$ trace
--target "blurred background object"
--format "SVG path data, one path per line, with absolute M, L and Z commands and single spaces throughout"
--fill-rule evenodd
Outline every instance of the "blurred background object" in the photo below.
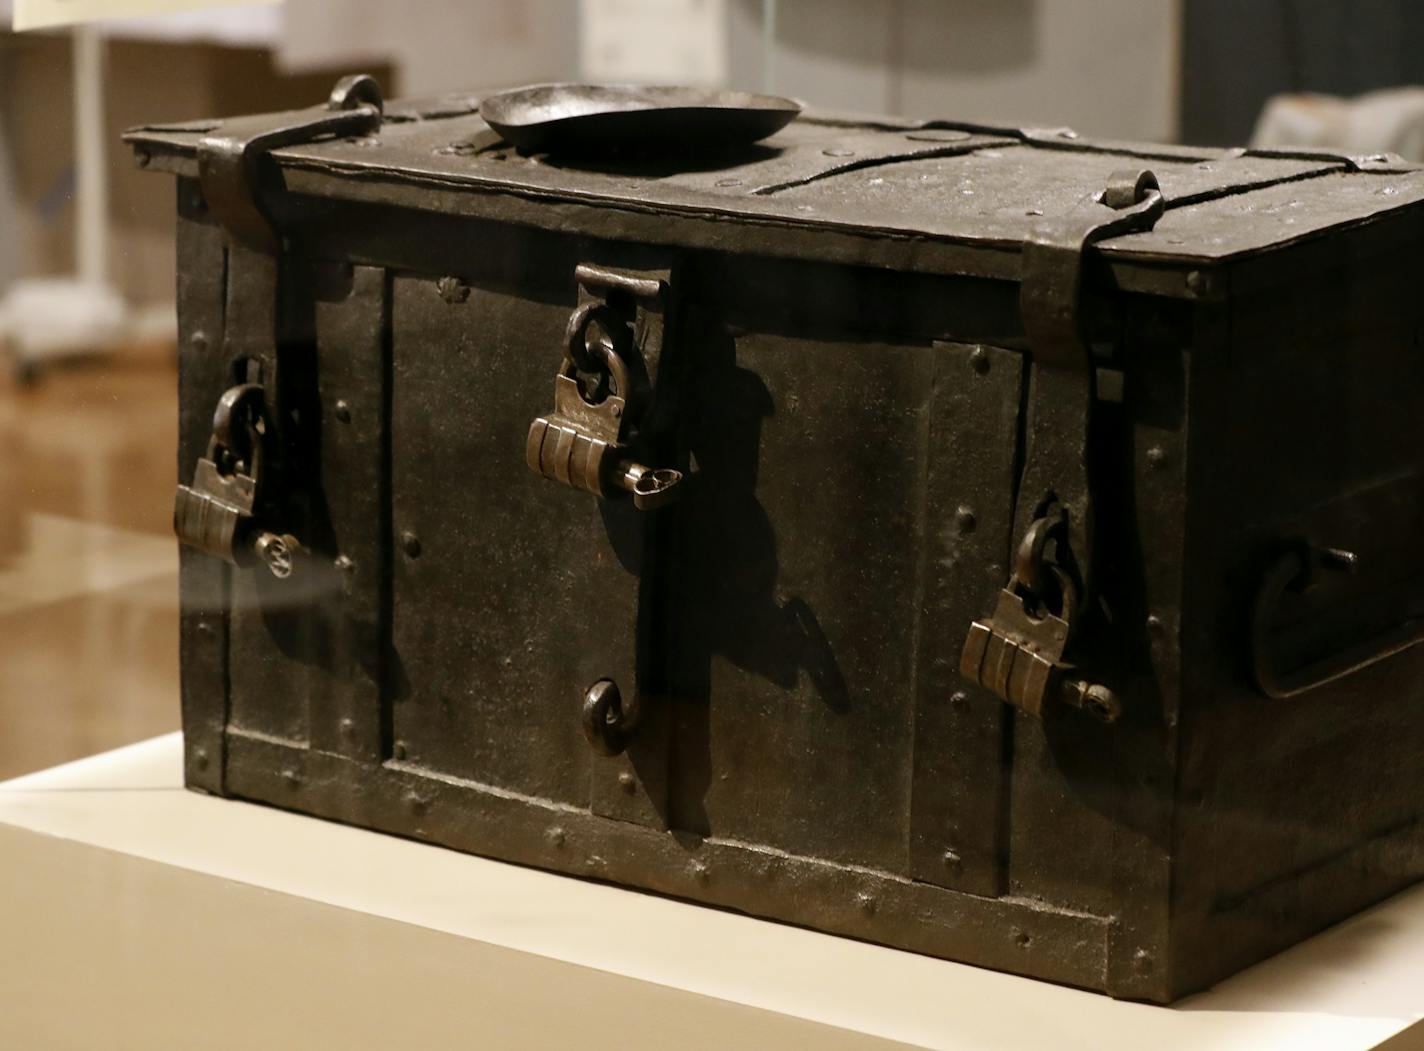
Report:
M 133 167 L 116 136 L 127 126 L 303 107 L 323 99 L 337 75 L 359 69 L 377 75 L 388 98 L 556 80 L 675 82 L 789 94 L 817 108 L 1073 128 L 1097 137 L 1236 145 L 1251 137 L 1274 146 L 1307 145 L 1424 155 L 1424 41 L 1424 6 L 1413 0 L 698 0 L 271 0 L 29 33 L 0 33 L 0 334 L 9 367 L 0 367 L 0 777 L 177 727 L 176 554 L 169 530 L 174 471 L 174 199 Z M 204 7 L 197 0 L 21 0 L 33 12 Z M 12 3 L 0 0 L 0 26 L 8 26 Z
M 1246 4 L 1235 0 L 1184 0 L 1182 28 L 1181 138 L 1189 143 L 1236 146 L 1247 142 L 1268 99 L 1283 92 L 1354 96 L 1384 88 L 1424 83 L 1424 5 L 1415 0 L 1263 0 Z
M 1313 93 L 1294 93 L 1275 96 L 1268 101 L 1251 136 L 1251 146 L 1267 148 L 1309 147 L 1337 150 L 1354 156 L 1388 151 L 1414 163 L 1424 161 L 1424 88 L 1408 87 L 1383 90 L 1348 99 Z
M 772 6 L 756 0 L 729 0 L 729 66 L 733 87 L 762 87 L 802 98 L 818 107 L 867 112 L 949 117 L 1019 125 L 1071 126 L 1085 134 L 1151 140 L 1174 138 L 1177 89 L 1178 4 L 1173 0 L 932 0 L 780 0 Z M 767 7 L 774 7 L 775 24 L 772 83 L 760 81 L 765 60 L 761 30 Z

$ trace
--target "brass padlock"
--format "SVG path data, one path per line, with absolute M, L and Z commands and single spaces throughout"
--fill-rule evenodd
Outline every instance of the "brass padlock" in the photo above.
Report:
M 973 622 L 961 655 L 960 672 L 965 678 L 989 690 L 1005 702 L 1040 719 L 1046 707 L 1055 702 L 1082 709 L 1104 723 L 1114 722 L 1122 712 L 1117 696 L 1105 686 L 1079 679 L 1065 657 L 1072 635 L 1072 621 L 1076 614 L 1077 590 L 1070 575 L 1061 566 L 1044 561 L 1045 546 L 1062 523 L 1053 517 L 1037 519 L 1020 546 L 1014 578 L 1000 591 L 991 617 Z M 1050 580 L 1059 597 L 1060 614 L 1048 610 L 1041 600 Z
M 674 499 L 683 473 L 672 468 L 651 468 L 633 460 L 626 444 L 637 399 L 629 369 L 613 345 L 611 336 L 625 325 L 610 305 L 590 300 L 577 307 L 566 331 L 567 350 L 555 379 L 554 412 L 533 420 L 527 437 L 526 458 L 531 469 L 539 475 L 603 497 L 628 493 L 639 510 L 655 510 Z M 590 398 L 585 395 L 577 377 L 581 367 L 605 374 L 611 388 Z M 603 329 L 607 339 L 589 339 L 589 332 L 596 324 Z
M 294 537 L 263 528 L 258 523 L 265 441 L 267 429 L 262 386 L 249 383 L 235 386 L 224 393 L 214 414 L 213 434 L 205 456 L 198 461 L 192 484 L 177 486 L 173 526 L 180 542 L 237 566 L 247 566 L 259 561 L 280 579 L 291 575 L 294 555 L 300 545 Z

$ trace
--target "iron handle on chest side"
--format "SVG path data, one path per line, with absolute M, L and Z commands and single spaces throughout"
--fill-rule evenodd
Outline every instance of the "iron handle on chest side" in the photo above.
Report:
M 1362 640 L 1288 669 L 1282 668 L 1271 637 L 1287 592 L 1306 593 L 1315 587 L 1322 572 L 1355 573 L 1359 563 L 1354 553 L 1332 548 L 1318 548 L 1305 543 L 1291 543 L 1267 567 L 1252 603 L 1250 640 L 1252 678 L 1262 694 L 1274 700 L 1294 698 L 1354 674 L 1424 643 L 1424 616 L 1406 619 Z
M 1020 302 L 1032 365 L 1023 468 L 1018 485 L 1015 535 L 1020 537 L 1011 579 L 999 593 L 992 615 L 973 623 L 961 655 L 961 674 L 1015 707 L 1037 717 L 1057 702 L 1080 708 L 1104 722 L 1116 721 L 1122 708 L 1110 688 L 1077 675 L 1069 662 L 1074 636 L 1094 595 L 1093 483 L 1089 447 L 1095 368 L 1081 313 L 1084 253 L 1098 240 L 1153 226 L 1166 207 L 1155 176 L 1150 170 L 1115 172 L 1107 186 L 1067 216 L 1045 221 L 1024 245 Z

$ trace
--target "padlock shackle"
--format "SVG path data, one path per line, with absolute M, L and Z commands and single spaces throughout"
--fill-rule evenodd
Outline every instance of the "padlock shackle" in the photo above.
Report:
M 565 336 L 566 350 L 562 374 L 571 375 L 577 371 L 592 371 L 592 367 L 601 365 L 611 376 L 617 393 L 627 404 L 634 399 L 628 367 L 623 359 L 612 346 L 599 342 L 591 344 L 587 341 L 587 330 L 596 323 L 602 326 L 612 341 L 620 328 L 627 330 L 627 322 L 606 302 L 591 300 L 579 305 L 573 312 L 566 327 Z M 588 361 L 588 355 L 593 355 L 598 361 Z
M 265 391 L 262 385 L 255 383 L 237 384 L 226 390 L 220 398 L 214 411 L 212 433 L 209 456 L 216 461 L 215 454 L 220 448 L 234 453 L 238 446 L 234 439 L 233 426 L 235 418 L 262 420 L 266 420 Z M 243 437 L 247 444 L 249 461 L 246 473 L 256 481 L 259 477 L 263 448 L 262 436 L 255 431 Z

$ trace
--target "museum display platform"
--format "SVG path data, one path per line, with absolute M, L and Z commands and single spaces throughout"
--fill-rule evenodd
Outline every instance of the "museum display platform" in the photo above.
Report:
M 181 740 L 174 734 L 0 784 L 0 1047 L 49 1049 L 290 1048 L 763 1048 L 1142 1049 L 1424 1049 L 1424 885 L 1419 886 L 1205 992 L 1167 1008 L 1133 1003 L 493 861 L 262 807 L 206 797 L 181 789 Z

